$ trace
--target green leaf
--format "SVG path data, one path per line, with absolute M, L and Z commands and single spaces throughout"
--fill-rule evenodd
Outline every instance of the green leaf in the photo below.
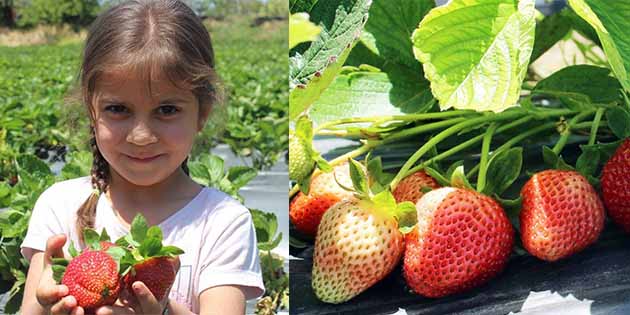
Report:
M 568 34 L 571 29 L 571 21 L 565 14 L 555 14 L 550 16 L 545 17 L 541 22 L 537 23 L 535 33 L 535 40 L 531 57 L 530 62 L 534 61 L 543 54 L 565 36 Z
M 622 107 L 618 106 L 610 108 L 606 111 L 606 118 L 608 122 L 608 125 L 612 132 L 620 139 L 624 139 L 630 137 L 630 113 Z
M 61 171 L 62 178 L 69 179 L 76 178 L 89 175 L 91 171 L 93 157 L 91 152 L 87 151 L 75 151 L 67 153 L 66 158 L 67 163 L 64 166 Z
M 126 250 L 120 247 L 111 247 L 106 251 L 116 262 L 118 271 L 121 271 L 121 261 L 126 254 L 127 252 Z
M 600 158 L 602 162 L 608 161 L 618 148 L 624 140 L 619 140 L 614 142 L 608 143 L 602 143 L 590 145 L 582 145 L 580 146 L 582 150 L 593 150 L 599 152 Z
M 299 187 L 301 192 L 306 195 L 308 195 L 310 189 L 310 185 L 312 174 L 309 174 L 308 176 L 298 182 Z
M 163 246 L 160 252 L 160 255 L 167 256 L 174 256 L 184 254 L 184 252 L 181 248 L 174 246 L 169 245 L 167 246 Z
M 158 255 L 162 247 L 162 233 L 159 227 L 155 226 L 151 226 L 147 231 L 146 237 L 139 248 L 140 254 L 145 257 L 150 257 Z
M 305 248 L 309 246 L 309 244 L 296 238 L 292 236 L 290 236 L 289 239 L 289 244 L 291 247 L 300 248 Z
M 273 241 L 269 242 L 261 243 L 259 242 L 257 245 L 258 249 L 264 251 L 268 251 L 272 250 L 278 246 L 282 239 L 282 233 L 279 233 L 275 239 Z
M 384 190 L 373 196 L 372 201 L 375 205 L 378 210 L 388 214 L 396 216 L 397 214 L 396 209 L 397 211 L 397 206 L 395 198 L 389 190 Z
M 35 156 L 28 154 L 25 154 L 18 156 L 17 161 L 18 167 L 18 171 L 21 177 L 23 173 L 25 173 L 39 177 L 40 176 L 52 176 L 53 174 L 49 167 L 46 163 Z
M 625 90 L 630 92 L 630 37 L 628 37 L 627 32 L 630 27 L 630 2 L 626 1 L 594 0 L 569 0 L 569 4 L 574 11 L 583 19 L 587 21 L 595 30 L 600 40 L 613 72 Z
M 486 176 L 486 185 L 483 191 L 484 194 L 489 195 L 495 194 L 500 195 L 508 188 L 510 187 L 520 174 L 523 161 L 522 152 L 522 148 L 518 147 L 496 152 L 492 156 L 489 162 L 488 169 Z
M 398 221 L 398 228 L 401 233 L 406 234 L 412 231 L 417 222 L 417 211 L 415 206 L 412 202 L 403 202 L 397 205 L 396 210 L 396 217 Z
M 74 244 L 74 243 L 71 239 L 68 250 L 70 255 L 74 258 L 75 257 L 79 255 L 79 253 L 75 247 Z
M 369 194 L 368 181 L 366 175 L 361 166 L 359 162 L 355 161 L 352 158 L 348 159 L 350 172 L 350 176 L 352 180 L 354 189 L 360 194 L 365 195 Z
M 591 107 L 595 103 L 603 104 L 614 102 L 621 102 L 621 96 L 619 92 L 621 87 L 617 79 L 611 76 L 609 69 L 591 65 L 576 65 L 563 68 L 550 76 L 538 82 L 531 94 L 541 94 L 555 96 L 571 108 L 576 109 L 582 109 Z
M 146 219 L 141 214 L 137 214 L 132 222 L 130 230 L 132 239 L 136 243 L 143 243 L 147 235 L 148 227 Z M 133 245 L 133 242 L 128 242 Z
M 204 186 L 211 186 L 214 184 L 210 179 L 210 175 L 206 166 L 199 162 L 188 162 L 189 173 L 190 177 L 196 182 Z
M 253 168 L 245 166 L 235 166 L 230 168 L 228 171 L 228 178 L 232 183 L 232 184 L 237 190 L 244 186 L 257 176 L 257 170 Z
M 101 249 L 99 238 L 100 237 L 96 231 L 92 229 L 88 228 L 84 229 L 83 234 L 84 240 L 87 247 L 92 249 L 99 250 Z
M 367 22 L 363 33 L 361 37 L 361 41 L 365 46 L 369 50 L 383 61 L 372 65 L 381 68 L 384 62 L 395 64 L 409 69 L 419 75 L 419 80 L 423 80 L 421 65 L 414 57 L 410 35 L 416 28 L 422 19 L 435 5 L 435 0 L 398 0 L 396 1 L 374 1 L 369 10 L 369 18 Z
M 60 265 L 53 265 L 52 268 L 53 274 L 53 278 L 57 284 L 60 284 L 64 274 L 65 274 L 66 266 Z
M 433 104 L 433 98 L 427 84 L 409 73 L 403 73 L 399 76 L 382 72 L 362 71 L 352 71 L 339 75 L 330 86 L 312 106 L 309 110 L 309 115 L 314 123 L 318 125 L 328 121 L 351 117 L 362 117 L 388 115 L 395 115 L 427 111 Z
M 310 12 L 315 4 L 319 1 L 317 0 L 289 0 L 289 5 L 290 11 L 291 13 L 304 12 Z
M 301 12 L 303 13 L 297 13 L 290 15 L 289 20 L 289 49 L 293 48 L 298 44 L 303 42 L 307 42 L 315 40 L 321 31 L 321 27 L 315 25 L 309 21 L 309 14 Z
M 369 177 L 369 183 L 371 183 L 371 188 L 374 193 L 377 193 L 387 188 L 389 184 L 393 179 L 395 175 L 383 171 L 382 162 L 380 155 L 378 158 L 371 159 L 367 162 L 367 166 Z M 375 184 L 377 185 L 378 189 L 375 189 Z
M 99 236 L 99 241 L 103 241 L 110 242 L 111 240 L 111 239 L 107 232 L 105 228 L 103 228 L 101 234 Z
M 553 150 L 546 146 L 543 146 L 542 148 L 543 160 L 546 165 L 550 168 L 551 168 L 555 169 L 558 162 L 559 157 L 558 156 Z
M 205 154 L 200 157 L 199 161 L 207 167 L 211 182 L 216 183 L 223 177 L 224 173 L 224 161 L 219 156 L 213 155 Z
M 516 105 L 519 98 L 522 82 L 525 77 L 534 43 L 535 27 L 535 9 L 533 0 L 503 0 L 499 1 L 477 0 L 452 0 L 447 5 L 436 8 L 427 14 L 413 34 L 412 39 L 416 58 L 423 64 L 425 75 L 430 80 L 433 94 L 439 101 L 442 110 L 454 107 L 460 109 L 473 109 L 479 111 L 492 111 L 499 112 Z
M 450 182 L 450 185 L 446 185 L 449 186 L 472 190 L 474 190 L 473 186 L 470 184 L 465 174 L 464 167 L 462 164 L 461 166 L 459 166 L 453 171 Z
M 594 148 L 590 147 L 582 147 L 582 153 L 577 160 L 576 164 L 576 168 L 580 173 L 586 177 L 594 174 L 597 169 L 600 159 L 600 155 L 599 151 Z
M 310 106 L 328 86 L 339 72 L 351 49 L 355 44 L 366 21 L 371 0 L 329 0 L 316 2 L 310 13 L 312 21 L 322 27 L 319 38 L 313 42 L 303 55 L 298 53 L 289 58 L 289 85 L 290 89 L 289 102 L 289 118 L 293 120 Z
M 314 157 L 313 157 L 318 167 L 322 172 L 329 173 L 333 171 L 333 167 L 318 153 L 316 153 Z

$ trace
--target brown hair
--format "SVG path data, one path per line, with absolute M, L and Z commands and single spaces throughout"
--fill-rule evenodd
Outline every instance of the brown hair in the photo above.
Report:
M 83 244 L 83 228 L 94 227 L 96 208 L 99 194 L 107 191 L 110 179 L 109 165 L 101 153 L 96 143 L 92 108 L 96 83 L 100 75 L 106 71 L 121 68 L 136 71 L 142 78 L 146 78 L 151 94 L 151 81 L 156 75 L 164 74 L 174 86 L 192 91 L 197 98 L 200 106 L 199 113 L 206 113 L 218 105 L 222 104 L 218 80 L 214 68 L 214 55 L 209 34 L 201 21 L 189 7 L 179 0 L 135 0 L 124 2 L 110 8 L 99 15 L 90 27 L 83 52 L 82 61 L 75 88 L 69 98 L 87 109 L 90 117 L 90 146 L 93 156 L 91 180 L 95 190 L 81 206 L 77 212 L 76 228 L 80 239 Z M 180 166 L 188 174 L 187 159 Z

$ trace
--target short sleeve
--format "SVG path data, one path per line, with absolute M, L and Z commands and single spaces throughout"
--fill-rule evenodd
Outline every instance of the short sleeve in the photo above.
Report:
M 201 268 L 197 295 L 209 288 L 222 285 L 237 285 L 246 287 L 246 299 L 251 299 L 259 297 L 264 293 L 264 289 L 254 227 L 251 216 L 248 210 L 242 206 L 238 205 L 243 211 L 235 215 L 228 215 L 224 218 L 213 221 L 212 225 L 216 227 L 219 222 L 223 223 L 226 227 L 219 235 L 215 241 L 207 243 L 206 248 L 201 248 Z M 222 209 L 231 213 L 233 209 Z
M 47 239 L 54 235 L 64 233 L 63 225 L 53 209 L 55 201 L 54 185 L 53 185 L 41 194 L 35 204 L 30 218 L 26 236 L 21 245 L 21 253 L 28 261 L 31 257 L 26 257 L 27 253 L 32 256 L 32 252 L 25 250 L 27 248 L 43 251 L 45 250 Z

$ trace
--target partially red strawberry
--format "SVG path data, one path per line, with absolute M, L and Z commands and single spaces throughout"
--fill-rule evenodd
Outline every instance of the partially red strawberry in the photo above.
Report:
M 162 232 L 158 226 L 154 226 L 148 227 L 147 223 L 143 216 L 139 214 L 132 221 L 130 233 L 116 241 L 116 244 L 125 247 L 129 250 L 129 254 L 123 257 L 123 262 L 131 266 L 130 270 L 123 278 L 125 287 L 133 296 L 132 284 L 137 281 L 143 282 L 153 294 L 155 298 L 161 301 L 167 296 L 169 290 L 173 284 L 179 269 L 179 260 L 177 256 L 184 253 L 180 248 L 173 246 L 162 246 Z
M 69 290 L 69 294 L 75 297 L 79 306 L 83 307 L 88 313 L 103 305 L 111 305 L 117 300 L 121 287 L 118 266 L 117 262 L 107 252 L 98 250 L 90 250 L 84 252 L 72 260 L 68 265 L 62 278 L 61 283 L 67 286 Z
M 522 207 L 520 214 L 521 239 L 526 250 L 531 254 L 543 260 L 554 261 L 568 257 L 582 250 L 597 240 L 604 226 L 604 207 L 595 190 L 584 176 L 575 171 L 547 170 L 534 174 L 523 187 L 521 191 Z
M 514 240 L 514 230 L 501 206 L 491 198 L 474 191 L 459 188 L 445 187 L 427 192 L 416 204 L 418 222 L 413 232 L 406 235 L 403 271 L 407 283 L 415 293 L 428 297 L 440 297 L 464 291 L 482 284 L 494 277 L 504 269 L 510 255 Z
M 290 204 L 289 213 L 290 218 L 297 230 L 306 235 L 315 236 L 318 226 L 324 213 L 332 206 L 343 199 L 352 198 L 353 193 L 344 189 L 337 184 L 337 181 L 346 187 L 352 187 L 352 182 L 350 176 L 348 163 L 344 163 L 334 167 L 333 171 L 329 173 L 320 173 L 312 178 L 308 196 L 300 192 L 293 198 Z
M 418 171 L 401 180 L 396 187 L 393 194 L 397 202 L 409 201 L 415 204 L 423 195 L 422 189 L 426 187 L 436 189 L 440 187 L 436 180 L 431 177 L 424 171 Z
M 609 215 L 613 221 L 622 227 L 626 232 L 630 232 L 630 137 L 619 146 L 611 158 L 604 166 L 601 179 L 601 184 L 603 200 Z

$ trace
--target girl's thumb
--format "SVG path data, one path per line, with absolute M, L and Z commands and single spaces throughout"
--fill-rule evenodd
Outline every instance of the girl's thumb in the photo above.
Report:
M 51 262 L 51 258 L 63 258 L 64 256 L 63 251 L 63 247 L 66 242 L 66 235 L 62 234 L 57 234 L 57 235 L 50 237 L 47 241 L 45 252 L 45 258 L 48 264 Z

